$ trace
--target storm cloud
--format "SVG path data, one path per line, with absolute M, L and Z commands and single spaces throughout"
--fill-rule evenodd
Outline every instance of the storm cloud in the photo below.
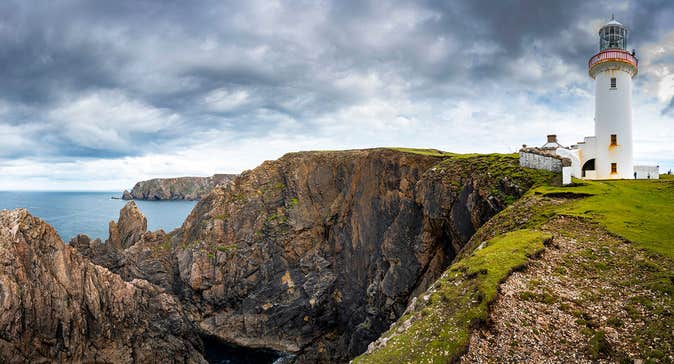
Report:
M 354 148 L 397 145 L 440 148 L 460 152 L 513 152 L 521 143 L 538 144 L 547 132 L 556 132 L 569 145 L 592 133 L 593 85 L 587 74 L 587 60 L 598 49 L 597 31 L 612 15 L 632 29 L 630 44 L 640 57 L 640 74 L 635 80 L 635 141 L 638 161 L 674 167 L 674 154 L 668 146 L 674 135 L 674 4 L 670 1 L 378 1 L 93 1 L 57 0 L 46 3 L 35 1 L 6 1 L 0 4 L 0 127 L 0 188 L 125 188 L 137 179 L 160 176 L 240 171 L 287 152 L 303 149 Z

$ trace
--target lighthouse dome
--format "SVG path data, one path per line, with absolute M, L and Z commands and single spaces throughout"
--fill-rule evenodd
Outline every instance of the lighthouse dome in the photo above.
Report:
M 624 27 L 624 25 L 617 21 L 618 20 L 613 19 L 612 20 L 608 22 L 608 23 L 604 25 L 604 27 L 609 26 L 615 26 L 615 25 Z

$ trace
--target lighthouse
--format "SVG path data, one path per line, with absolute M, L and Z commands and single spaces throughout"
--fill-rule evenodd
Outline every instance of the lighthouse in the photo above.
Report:
M 583 141 L 569 147 L 560 146 L 554 134 L 548 136 L 548 142 L 541 147 L 523 147 L 520 151 L 520 164 L 525 167 L 549 170 L 555 172 L 561 172 L 563 184 L 571 184 L 572 177 L 586 179 L 659 179 L 659 166 L 634 165 L 633 158 L 632 114 L 632 79 L 638 74 L 638 60 L 634 50 L 628 51 L 628 41 L 629 29 L 613 18 L 598 30 L 599 44 L 599 51 L 590 58 L 588 64 L 588 74 L 594 81 L 595 95 L 594 136 L 585 137 Z
M 589 75 L 595 82 L 595 115 L 594 119 L 595 127 L 594 153 L 585 149 L 584 162 L 585 177 L 597 179 L 624 179 L 633 178 L 634 169 L 633 158 L 632 123 L 632 78 L 636 76 L 638 71 L 638 61 L 634 52 L 627 51 L 627 44 L 629 29 L 614 18 L 599 30 L 599 52 L 591 57 L 588 64 L 589 68 Z M 593 169 L 595 171 L 591 176 L 587 173 Z

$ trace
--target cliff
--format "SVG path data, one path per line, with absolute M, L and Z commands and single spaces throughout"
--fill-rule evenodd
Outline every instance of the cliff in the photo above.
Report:
M 243 346 L 274 349 L 295 354 L 298 362 L 345 361 L 359 354 L 403 313 L 410 298 L 423 291 L 436 280 L 478 228 L 537 183 L 549 180 L 553 175 L 546 172 L 521 169 L 514 155 L 462 155 L 424 150 L 373 149 L 335 152 L 312 152 L 292 153 L 241 175 L 229 184 L 218 187 L 200 201 L 180 229 L 169 234 L 161 232 L 140 234 L 140 239 L 124 250 L 92 259 L 108 266 L 127 280 L 139 277 L 172 291 L 184 303 L 194 308 L 196 322 L 203 333 Z
M 236 175 L 228 174 L 216 174 L 209 177 L 189 177 L 167 178 L 153 179 L 136 183 L 131 192 L 125 191 L 122 197 L 126 200 L 132 199 L 147 200 L 197 200 L 207 194 L 216 186 L 229 183 Z
M 40 219 L 33 217 L 25 210 L 0 211 L 0 330 L 0 362 L 103 362 L 118 363 L 175 361 L 204 364 L 201 341 L 177 299 L 146 281 L 137 279 L 126 281 L 102 267 L 94 264 L 63 243 L 54 229 Z
M 194 301 L 202 308 L 201 328 L 212 335 L 246 346 L 268 347 L 298 354 L 301 361 L 345 361 L 364 351 L 366 346 L 402 314 L 410 298 L 426 289 L 443 271 L 479 227 L 521 195 L 539 179 L 552 176 L 543 172 L 520 169 L 516 157 L 503 155 L 465 156 L 431 152 L 412 152 L 384 149 L 336 152 L 310 152 L 290 154 L 243 174 L 228 186 L 216 189 L 197 205 L 176 236 L 178 246 L 176 250 L 181 280 L 191 288 Z

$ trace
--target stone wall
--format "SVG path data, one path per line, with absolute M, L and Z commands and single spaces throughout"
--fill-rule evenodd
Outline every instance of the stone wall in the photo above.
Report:
M 634 165 L 634 171 L 636 174 L 636 178 L 639 179 L 659 179 L 659 166 Z
M 549 150 L 537 148 L 524 148 L 519 151 L 520 161 L 520 165 L 524 167 L 545 170 L 560 173 L 562 172 L 562 167 L 571 165 L 569 158 L 563 158 L 557 155 L 554 150 Z

